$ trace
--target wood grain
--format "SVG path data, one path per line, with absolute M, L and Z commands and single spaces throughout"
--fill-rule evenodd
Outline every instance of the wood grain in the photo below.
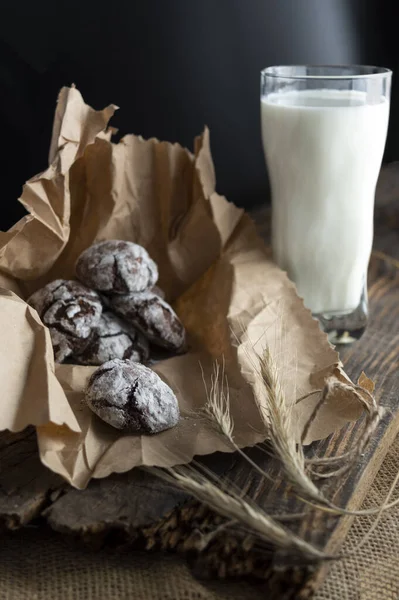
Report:
M 308 598 L 321 583 L 329 565 L 310 565 L 287 564 L 286 557 L 260 552 L 249 539 L 244 541 L 228 530 L 220 532 L 202 553 L 204 536 L 223 523 L 222 519 L 203 506 L 157 479 L 149 472 L 137 470 L 91 482 L 85 491 L 76 491 L 42 466 L 37 455 L 35 431 L 29 429 L 18 434 L 0 433 L 0 528 L 13 529 L 35 522 L 84 540 L 98 547 L 104 544 L 126 544 L 136 548 L 172 550 L 184 553 L 199 576 L 250 576 L 263 579 L 268 598 Z M 355 381 L 363 370 L 376 382 L 378 396 L 387 411 L 365 453 L 350 473 L 339 479 L 330 480 L 323 485 L 324 492 L 339 505 L 350 508 L 359 507 L 392 441 L 399 430 L 399 378 L 398 359 L 399 335 L 399 165 L 394 164 L 385 169 L 379 183 L 376 211 L 375 245 L 369 271 L 370 321 L 366 332 L 357 344 L 341 349 L 341 356 L 348 373 Z M 206 464 L 231 479 L 269 512 L 278 510 L 302 512 L 303 508 L 290 493 L 282 478 L 278 461 L 253 448 L 249 453 L 274 477 L 273 485 L 258 476 L 243 459 L 235 455 L 215 455 L 203 458 Z M 331 554 L 338 551 L 351 522 L 350 518 L 327 517 L 309 510 L 304 519 L 288 524 L 297 532 Z M 326 440 L 312 445 L 307 452 L 313 455 L 324 456 L 342 453 L 357 436 L 362 422 L 349 425 Z M 269 211 L 264 209 L 253 214 L 266 239 L 269 231 Z M 285 566 L 285 571 L 275 567 Z

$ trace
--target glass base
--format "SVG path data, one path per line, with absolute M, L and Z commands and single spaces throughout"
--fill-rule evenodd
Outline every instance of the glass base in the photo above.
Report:
M 359 306 L 353 311 L 349 313 L 344 311 L 339 311 L 332 313 L 328 313 L 314 314 L 313 316 L 319 320 L 322 329 L 327 333 L 330 343 L 335 345 L 340 344 L 349 344 L 359 339 L 363 334 L 366 328 L 368 319 L 368 313 L 367 290 L 364 288 Z

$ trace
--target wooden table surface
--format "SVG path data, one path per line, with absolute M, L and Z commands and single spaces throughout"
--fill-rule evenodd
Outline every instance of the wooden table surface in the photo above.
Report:
M 292 565 L 284 572 L 277 568 L 270 556 L 245 550 L 233 533 L 217 535 L 204 554 L 200 551 L 201 533 L 209 531 L 222 520 L 205 507 L 146 472 L 136 469 L 130 472 L 91 482 L 86 490 L 78 491 L 67 486 L 60 478 L 43 467 L 38 459 L 35 433 L 32 428 L 18 434 L 0 433 L 0 529 L 17 529 L 33 522 L 79 538 L 97 547 L 123 543 L 135 548 L 160 549 L 185 553 L 190 560 L 195 572 L 202 576 L 249 576 L 262 579 L 269 598 L 307 598 L 320 585 L 328 570 L 328 563 L 314 566 Z M 355 381 L 363 370 L 376 382 L 376 395 L 387 411 L 363 456 L 351 471 L 339 479 L 331 480 L 322 487 L 325 493 L 338 504 L 352 509 L 359 507 L 389 447 L 399 430 L 399 371 L 398 367 L 399 323 L 399 165 L 393 164 L 383 170 L 377 193 L 375 243 L 369 271 L 370 320 L 366 332 L 359 342 L 340 350 L 346 372 Z M 274 484 L 262 480 L 237 455 L 215 455 L 204 459 L 206 463 L 226 474 L 268 511 L 284 502 L 288 509 L 297 512 L 304 509 L 292 495 L 288 495 L 277 461 L 254 449 L 250 451 L 264 469 L 273 474 Z M 289 526 L 308 540 L 330 553 L 338 552 L 351 522 L 350 518 L 337 518 L 309 511 L 305 518 Z M 358 433 L 361 422 L 349 425 L 326 440 L 313 444 L 310 451 L 320 456 L 343 452 Z M 268 234 L 267 209 L 253 213 L 266 238 Z

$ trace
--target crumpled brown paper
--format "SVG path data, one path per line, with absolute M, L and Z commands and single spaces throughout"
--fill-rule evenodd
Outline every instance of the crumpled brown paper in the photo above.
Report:
M 269 347 L 279 366 L 282 383 L 295 417 L 293 435 L 298 439 L 318 399 L 317 393 L 298 403 L 300 397 L 321 387 L 326 377 L 337 371 L 338 357 L 285 274 L 272 262 L 249 217 L 215 192 L 215 178 L 207 129 L 195 142 L 195 155 L 178 145 L 129 135 L 114 145 L 107 124 L 116 107 L 95 111 L 86 105 L 76 88 L 63 88 L 58 101 L 51 145 L 49 169 L 26 183 L 21 200 L 30 214 L 8 231 L 0 234 L 0 284 L 5 288 L 0 297 L 0 329 L 11 342 L 0 346 L 0 369 L 10 376 L 2 400 L 0 427 L 16 431 L 30 424 L 36 424 L 41 461 L 77 487 L 84 487 L 91 477 L 104 477 L 113 472 L 123 472 L 137 465 L 166 466 L 190 461 L 193 456 L 232 449 L 198 412 L 205 402 L 204 379 L 209 385 L 214 359 L 224 359 L 228 376 L 235 441 L 241 446 L 251 446 L 266 437 L 254 396 L 258 393 L 246 349 Z M 83 403 L 84 389 L 93 368 L 73 365 L 56 365 L 55 373 L 49 335 L 35 312 L 20 299 L 56 277 L 73 278 L 75 261 L 82 251 L 96 241 L 114 238 L 132 240 L 146 247 L 160 269 L 160 284 L 187 327 L 190 352 L 159 363 L 153 367 L 177 394 L 182 417 L 177 427 L 154 436 L 123 435 L 97 418 Z M 360 415 L 360 408 L 353 397 L 336 394 L 320 411 L 309 430 L 307 442 L 323 437 Z
M 10 290 L 0 288 L 0 308 L 2 341 L 1 346 L 0 377 L 2 392 L 1 428 L 19 431 L 25 428 L 27 424 L 37 424 L 50 421 L 56 424 L 64 424 L 74 431 L 79 431 L 79 425 L 54 372 L 54 362 L 52 346 L 48 330 L 44 328 L 36 312 Z

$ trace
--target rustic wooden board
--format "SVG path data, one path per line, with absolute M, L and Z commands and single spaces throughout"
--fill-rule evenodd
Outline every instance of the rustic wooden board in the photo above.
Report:
M 0 433 L 0 528 L 15 529 L 35 521 L 58 531 L 79 537 L 96 546 L 125 543 L 135 547 L 182 551 L 189 557 L 196 572 L 202 576 L 250 575 L 263 579 L 270 598 L 306 598 L 321 582 L 329 565 L 318 567 L 294 566 L 282 573 L 267 556 L 245 546 L 232 534 L 222 533 L 214 539 L 205 552 L 200 551 L 204 534 L 223 521 L 204 507 L 146 472 L 139 470 L 91 482 L 86 491 L 75 491 L 42 466 L 37 456 L 35 432 L 29 429 L 18 434 Z M 398 394 L 399 390 L 398 350 L 399 346 L 399 166 L 391 165 L 380 180 L 376 219 L 375 251 L 371 261 L 369 275 L 370 307 L 370 322 L 364 337 L 353 346 L 342 348 L 342 357 L 347 373 L 355 380 L 364 371 L 376 381 L 378 395 L 387 412 L 362 459 L 350 473 L 338 480 L 330 480 L 324 487 L 325 493 L 339 505 L 354 508 L 359 507 L 392 441 L 399 430 Z M 275 479 L 272 486 L 258 477 L 243 460 L 234 455 L 215 455 L 204 459 L 209 466 L 231 478 L 262 506 L 271 511 L 285 503 L 285 507 L 296 512 L 304 510 L 287 491 L 279 472 L 279 463 L 254 449 L 250 452 Z M 310 513 L 298 523 L 289 525 L 328 552 L 337 552 L 350 525 L 350 519 L 336 519 Z M 321 456 L 342 453 L 356 436 L 361 423 L 350 425 L 327 440 L 312 445 L 310 452 Z M 261 211 L 253 215 L 264 234 L 268 235 L 268 212 Z

